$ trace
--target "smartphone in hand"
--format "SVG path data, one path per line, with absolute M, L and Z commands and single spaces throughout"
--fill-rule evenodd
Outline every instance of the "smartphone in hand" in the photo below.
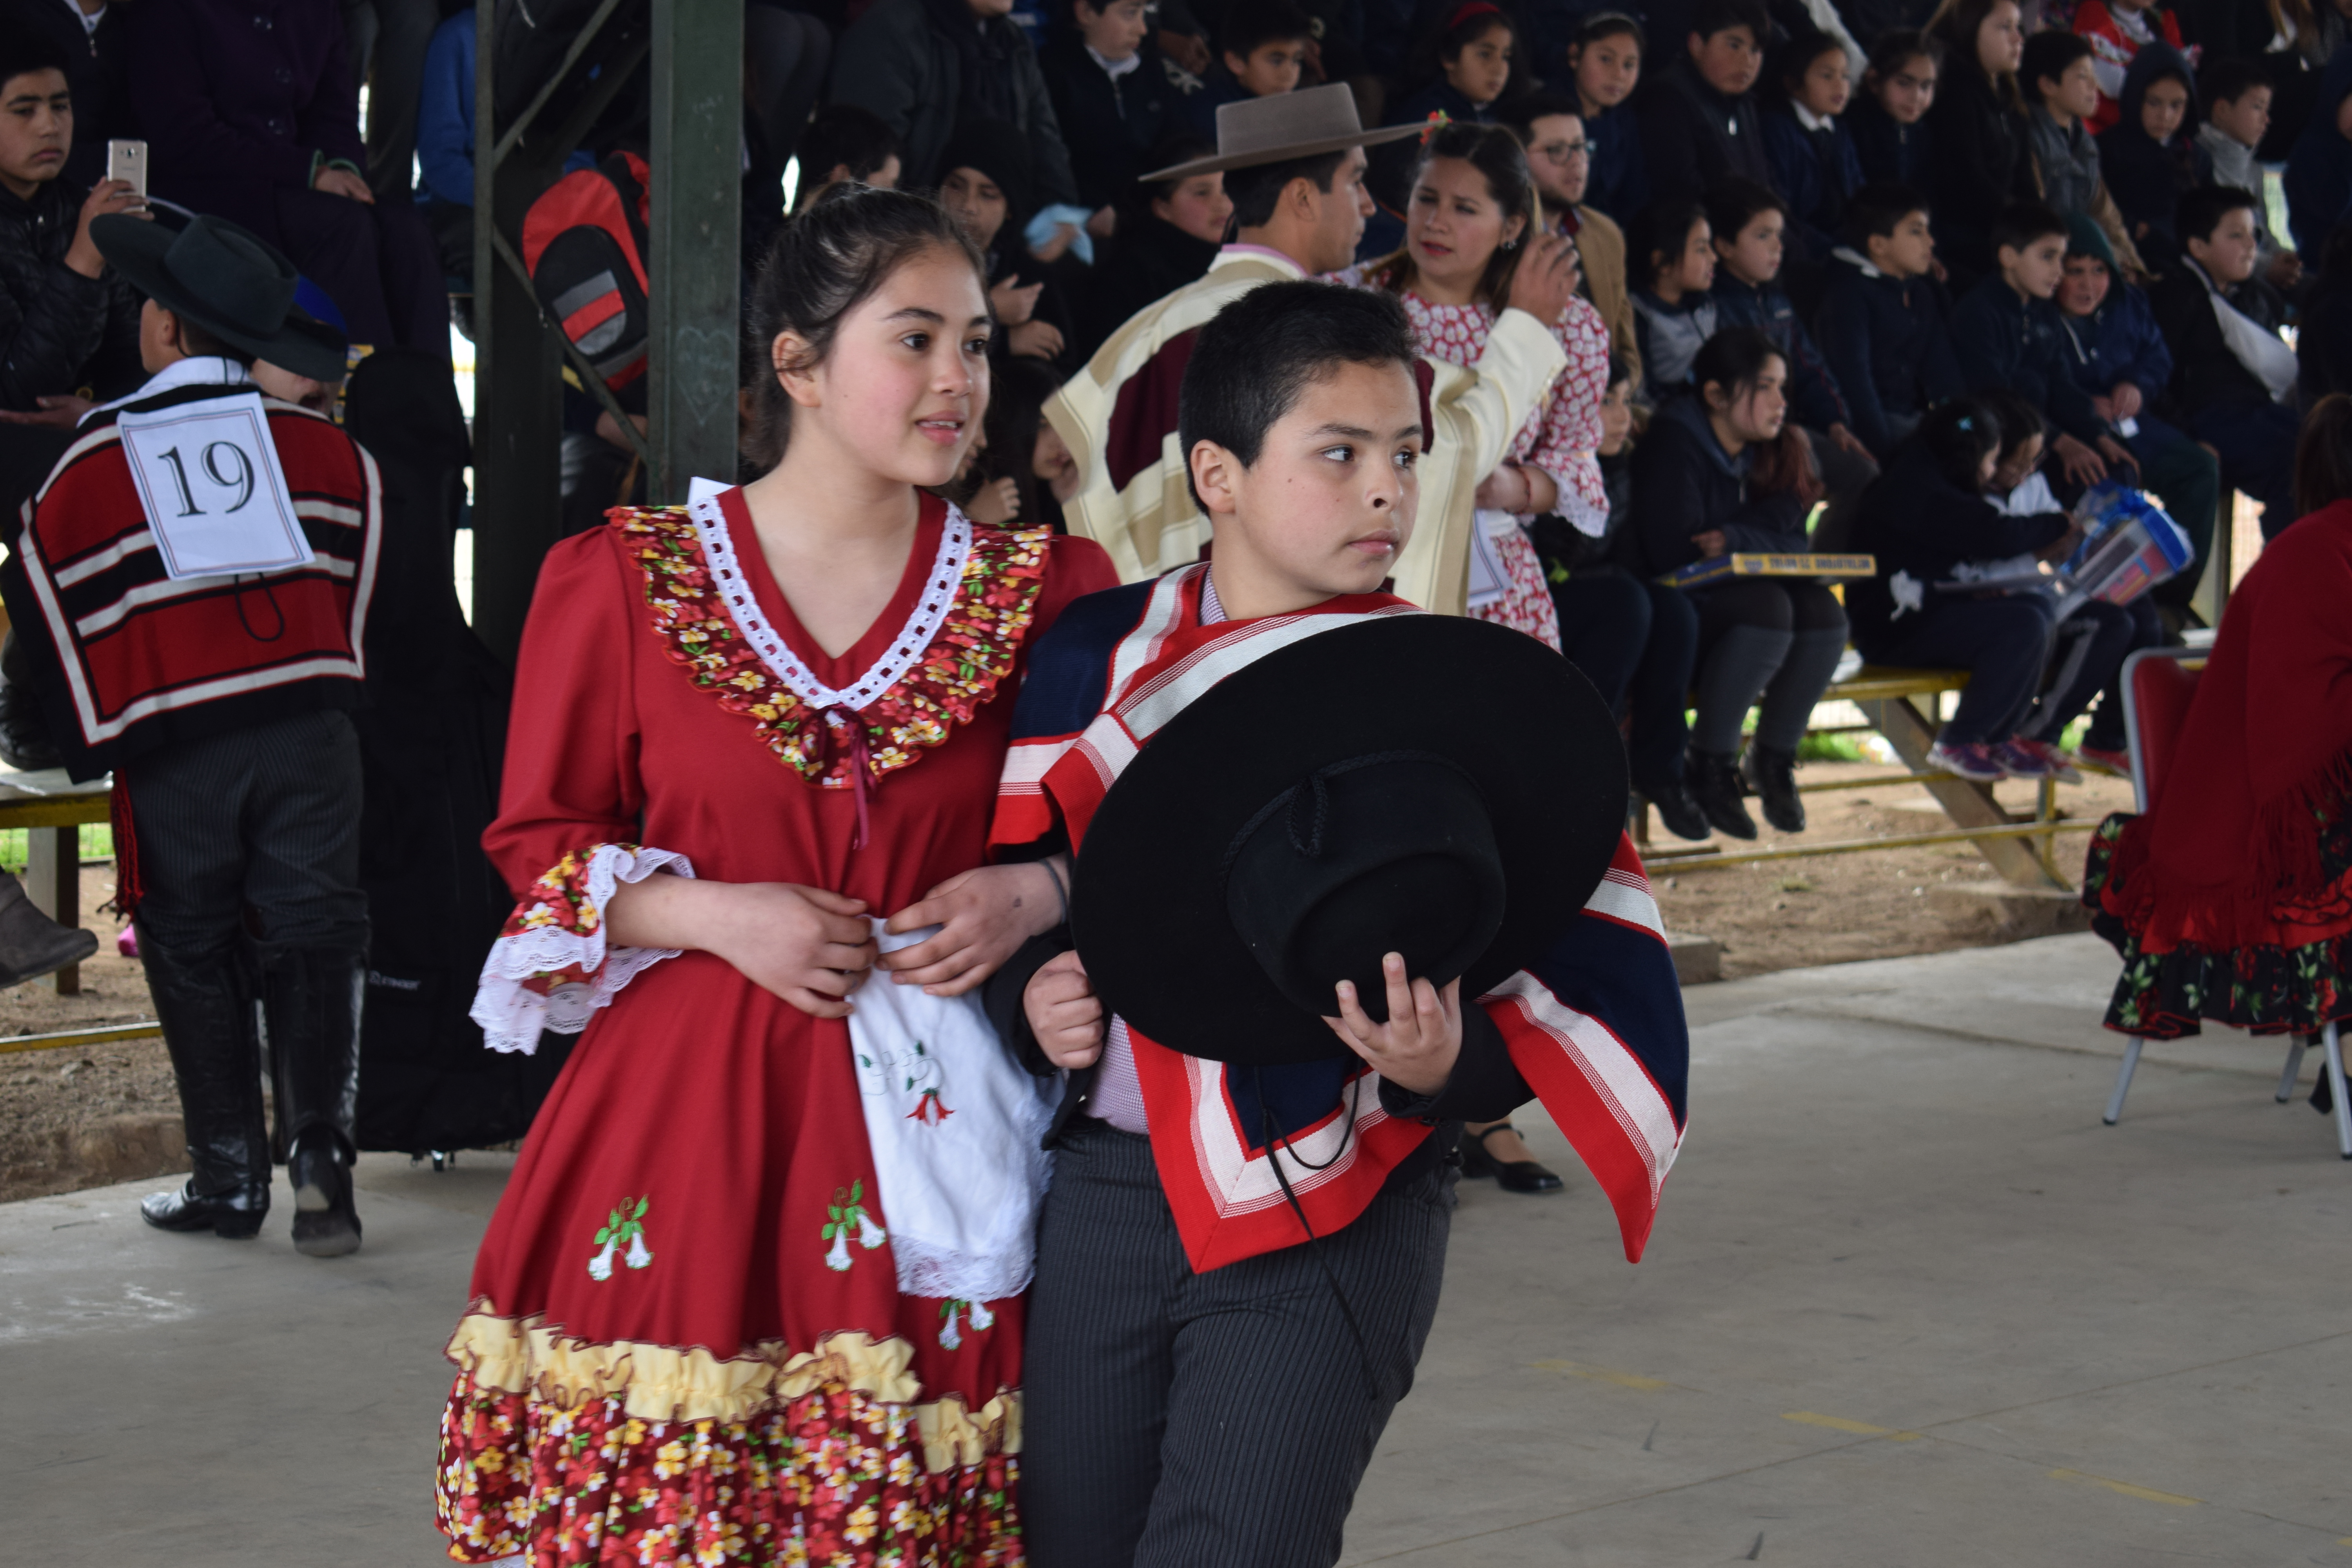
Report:
M 127 181 L 142 204 L 148 196 L 147 163 L 148 145 L 143 140 L 112 140 L 108 142 L 106 179 Z

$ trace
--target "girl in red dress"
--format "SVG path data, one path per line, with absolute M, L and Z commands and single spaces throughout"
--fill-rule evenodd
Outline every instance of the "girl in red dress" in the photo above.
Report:
M 986 529 L 923 492 L 957 473 L 985 413 L 991 326 L 980 259 L 932 202 L 855 187 L 793 221 L 768 261 L 754 308 L 776 372 L 762 392 L 772 472 L 689 508 L 627 510 L 550 552 L 522 645 L 500 814 L 485 846 L 522 899 L 486 970 L 475 1014 L 501 1047 L 530 1049 L 542 1027 L 584 1031 L 530 1135 L 482 1247 L 450 1355 L 459 1369 L 443 1423 L 436 1504 L 455 1560 L 554 1563 L 1014 1564 L 1022 1300 L 950 1300 L 901 1293 L 846 1025 L 859 982 L 964 993 L 1064 911 L 1052 868 L 981 864 L 1024 652 L 1070 599 L 1117 582 L 1098 547 L 1045 531 Z M 928 941 L 880 954 L 870 916 L 898 933 L 939 925 Z

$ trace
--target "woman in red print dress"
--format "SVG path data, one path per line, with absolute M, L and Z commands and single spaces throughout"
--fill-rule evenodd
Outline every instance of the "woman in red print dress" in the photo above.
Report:
M 1532 177 L 1517 138 L 1500 126 L 1456 123 L 1429 134 L 1409 198 L 1405 247 L 1390 257 L 1332 275 L 1334 280 L 1395 292 L 1404 306 L 1424 353 L 1449 363 L 1472 366 L 1485 352 L 1526 241 L 1544 232 Z M 1546 513 L 1560 515 L 1589 537 L 1604 532 L 1610 506 L 1597 459 L 1601 438 L 1601 408 L 1609 384 L 1607 325 L 1588 300 L 1573 296 L 1553 330 L 1569 361 L 1543 402 L 1514 438 L 1505 460 L 1478 486 L 1473 550 L 1485 556 L 1485 569 L 1473 558 L 1471 616 L 1509 626 L 1559 649 L 1561 630 L 1543 568 L 1522 524 Z
M 989 323 L 981 261 L 933 203 L 861 188 L 819 205 L 785 230 L 761 281 L 757 311 L 778 373 L 763 393 L 777 465 L 764 479 L 690 508 L 625 511 L 550 552 L 523 644 L 501 809 L 486 847 L 522 895 L 476 1003 L 495 1044 L 529 1049 L 541 1027 L 586 1029 L 531 1131 L 476 1262 L 472 1304 L 448 1346 L 459 1370 L 443 1424 L 437 1509 L 457 1561 L 591 1563 L 1016 1564 L 1021 1559 L 1016 1507 L 1022 1304 L 901 1295 L 845 1021 L 859 981 L 968 991 L 1063 908 L 1045 866 L 981 867 L 1024 649 L 1071 598 L 1117 581 L 1091 542 L 978 526 L 919 490 L 956 474 L 985 412 Z M 868 915 L 937 936 L 879 957 Z

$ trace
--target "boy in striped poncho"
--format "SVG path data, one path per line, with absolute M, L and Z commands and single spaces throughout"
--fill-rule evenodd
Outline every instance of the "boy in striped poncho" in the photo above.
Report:
M 1582 913 L 1570 894 L 1538 957 L 1483 986 L 1411 975 L 1398 952 L 1377 961 L 1386 1022 L 1349 981 L 1319 1010 L 1345 1048 L 1311 1060 L 1212 1059 L 1162 1044 L 1097 995 L 1088 965 L 1110 981 L 1088 902 L 1114 896 L 1091 886 L 1118 782 L 1170 724 L 1249 666 L 1424 616 L 1380 586 L 1413 528 L 1422 430 L 1410 328 L 1391 297 L 1304 282 L 1263 285 L 1204 328 L 1185 375 L 1181 422 L 1195 495 L 1214 525 L 1214 560 L 1078 601 L 1038 647 L 1019 702 L 993 836 L 1006 858 L 1077 852 L 1077 922 L 1030 942 L 989 984 L 991 1018 L 1035 1072 L 1067 1072 L 1032 1300 L 1024 1459 L 1024 1535 L 1037 1568 L 1089 1563 L 1285 1564 L 1333 1562 L 1354 1491 L 1389 1414 L 1406 1390 L 1434 1312 L 1451 1213 L 1458 1124 L 1499 1117 L 1539 1096 L 1616 1207 L 1629 1259 L 1640 1257 L 1683 1129 L 1686 1038 L 1675 980 L 1640 865 L 1622 836 L 1623 766 L 1596 696 L 1607 764 L 1543 783 L 1551 796 L 1605 795 Z M 1417 696 L 1360 749 L 1448 765 L 1475 747 Z M 1531 685 L 1581 679 L 1530 638 L 1474 623 L 1442 620 L 1459 634 L 1511 639 L 1497 649 Z M 1221 982 L 1188 972 L 1170 980 L 1208 1012 Z M 1356 687 L 1406 689 L 1399 670 L 1364 668 Z M 1284 692 L 1311 722 L 1318 691 Z

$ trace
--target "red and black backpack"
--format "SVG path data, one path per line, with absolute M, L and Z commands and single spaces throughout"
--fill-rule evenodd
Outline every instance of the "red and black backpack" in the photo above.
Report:
M 641 155 L 626 152 L 614 154 L 596 167 L 566 174 L 535 201 L 525 216 L 521 253 L 538 298 L 564 334 L 613 388 L 625 385 L 645 373 L 649 331 L 647 284 L 648 164 Z

